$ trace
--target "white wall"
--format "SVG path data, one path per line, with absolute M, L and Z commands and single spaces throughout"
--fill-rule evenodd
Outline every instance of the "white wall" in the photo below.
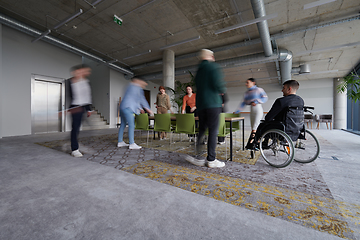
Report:
M 119 98 L 124 96 L 124 93 L 127 86 L 130 81 L 130 80 L 125 79 L 124 74 L 121 73 L 114 70 L 110 69 L 110 119 L 110 127 L 115 127 L 118 122 L 118 118 L 117 114 L 118 112 L 118 108 Z M 120 119 L 119 122 L 120 124 Z
M 320 80 L 303 81 L 299 81 L 300 87 L 297 94 L 303 98 L 306 105 L 315 107 L 314 114 L 333 114 L 333 79 L 318 79 Z M 226 107 L 228 112 L 232 112 L 236 110 L 236 109 L 243 100 L 244 94 L 248 88 L 244 87 L 230 88 L 227 89 L 229 100 Z M 274 102 L 278 98 L 283 96 L 281 91 L 282 87 L 278 84 L 269 84 L 265 85 L 259 85 L 259 87 L 263 88 L 267 94 L 270 99 L 265 103 L 263 105 L 264 112 L 268 112 Z M 250 126 L 249 114 L 246 113 L 241 115 L 245 117 L 245 126 Z M 250 112 L 250 107 L 248 106 L 242 111 L 246 112 Z
M 74 54 L 54 46 L 42 41 L 31 43 L 32 37 L 6 26 L 2 26 L 2 74 L 1 83 L 2 93 L 0 97 L 2 117 L 2 136 L 11 136 L 31 134 L 31 74 L 62 78 L 70 78 L 69 68 L 74 65 L 81 64 L 82 60 L 80 56 Z

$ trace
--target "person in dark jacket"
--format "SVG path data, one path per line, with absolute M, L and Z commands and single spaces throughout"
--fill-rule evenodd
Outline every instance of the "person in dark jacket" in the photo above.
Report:
M 91 113 L 92 113 L 91 108 L 92 101 L 91 90 L 89 82 L 87 78 L 91 73 L 91 68 L 85 64 L 81 64 L 71 68 L 71 72 L 73 77 L 67 81 L 67 85 L 71 101 L 70 105 L 69 110 L 72 116 L 71 146 L 72 151 L 71 156 L 76 157 L 83 157 L 82 153 L 79 151 L 78 136 L 80 129 L 82 118 L 84 113 L 87 112 L 87 117 L 90 117 Z
M 199 55 L 201 62 L 199 65 L 195 80 L 197 92 L 196 95 L 196 106 L 198 111 L 199 123 L 199 132 L 198 143 L 201 143 L 202 139 L 207 128 L 209 133 L 207 147 L 207 152 L 208 154 L 206 159 L 196 159 L 189 156 L 185 160 L 199 166 L 206 166 L 213 168 L 224 167 L 225 163 L 216 159 L 216 153 L 215 151 L 217 142 L 218 126 L 219 115 L 221 111 L 223 102 L 220 94 L 226 92 L 225 82 L 223 80 L 223 76 L 219 66 L 215 62 L 214 53 L 207 49 L 202 49 Z
M 264 131 L 264 126 L 268 124 L 271 121 L 282 121 L 285 125 L 285 131 L 290 137 L 293 141 L 297 140 L 300 134 L 300 131 L 303 126 L 303 114 L 304 100 L 299 96 L 295 94 L 299 88 L 299 83 L 295 80 L 287 80 L 283 85 L 283 97 L 276 99 L 269 112 L 265 117 L 265 122 L 261 123 L 257 129 L 256 136 L 256 140 L 260 137 Z M 293 107 L 298 109 L 288 112 L 288 107 Z M 255 148 L 255 145 L 252 147 Z

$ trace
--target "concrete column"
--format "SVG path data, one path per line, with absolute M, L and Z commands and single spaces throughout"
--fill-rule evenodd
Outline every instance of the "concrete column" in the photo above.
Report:
M 333 128 L 336 129 L 346 129 L 347 127 L 347 92 L 341 93 L 340 94 L 337 90 L 338 86 L 343 82 L 341 78 L 334 78 L 333 83 L 334 92 L 333 95 Z
M 4 98 L 3 100 L 3 94 L 2 92 L 5 86 L 4 85 L 3 81 L 2 66 L 2 57 L 3 59 L 2 50 L 2 24 L 0 24 L 0 139 L 1 139 L 3 135 L 2 122 L 2 115 L 3 109 L 2 104 L 4 104 L 5 100 Z
M 163 86 L 165 87 L 169 87 L 173 89 L 175 88 L 175 55 L 173 51 L 171 50 L 164 50 L 163 57 Z M 167 94 L 171 97 L 169 98 L 172 99 L 172 92 L 168 91 L 167 90 Z

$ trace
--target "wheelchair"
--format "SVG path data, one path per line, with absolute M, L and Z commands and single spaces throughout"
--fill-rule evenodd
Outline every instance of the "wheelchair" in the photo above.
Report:
M 301 110 L 297 107 L 288 107 L 287 111 L 284 117 L 283 121 L 279 121 L 263 122 L 259 127 L 254 140 L 254 149 L 250 151 L 253 157 L 255 149 L 260 150 L 261 155 L 268 164 L 274 167 L 281 168 L 288 166 L 293 160 L 302 163 L 309 163 L 317 159 L 320 152 L 320 146 L 318 141 L 314 134 L 305 129 L 304 118 L 304 112 L 310 112 L 309 109 L 315 109 L 311 107 L 304 106 Z M 289 120 L 293 127 L 286 129 L 286 126 L 289 126 Z M 260 126 L 262 127 L 259 132 Z M 291 131 L 295 129 L 297 131 Z

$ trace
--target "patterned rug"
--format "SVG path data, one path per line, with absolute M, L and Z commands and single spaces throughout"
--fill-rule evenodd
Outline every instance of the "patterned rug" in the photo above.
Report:
M 147 141 L 146 134 L 140 136 L 137 132 L 135 141 L 144 147 L 140 150 L 130 150 L 126 148 L 116 148 L 117 135 L 115 134 L 84 138 L 79 138 L 80 148 L 87 160 L 109 166 L 189 191 L 265 214 L 347 239 L 355 239 L 360 237 L 360 206 L 334 200 L 332 195 L 316 166 L 316 161 L 309 164 L 301 164 L 294 162 L 286 168 L 279 169 L 269 166 L 259 155 L 254 160 L 243 154 L 247 151 L 237 151 L 234 155 L 234 161 L 226 163 L 226 167 L 221 169 L 214 169 L 192 165 L 184 160 L 185 154 L 195 154 L 193 143 L 188 141 L 187 136 L 174 137 L 170 147 L 170 140 L 157 140 Z M 70 145 L 69 140 L 58 140 L 60 141 L 37 143 L 69 154 Z M 225 157 L 228 145 L 217 145 L 217 157 Z

